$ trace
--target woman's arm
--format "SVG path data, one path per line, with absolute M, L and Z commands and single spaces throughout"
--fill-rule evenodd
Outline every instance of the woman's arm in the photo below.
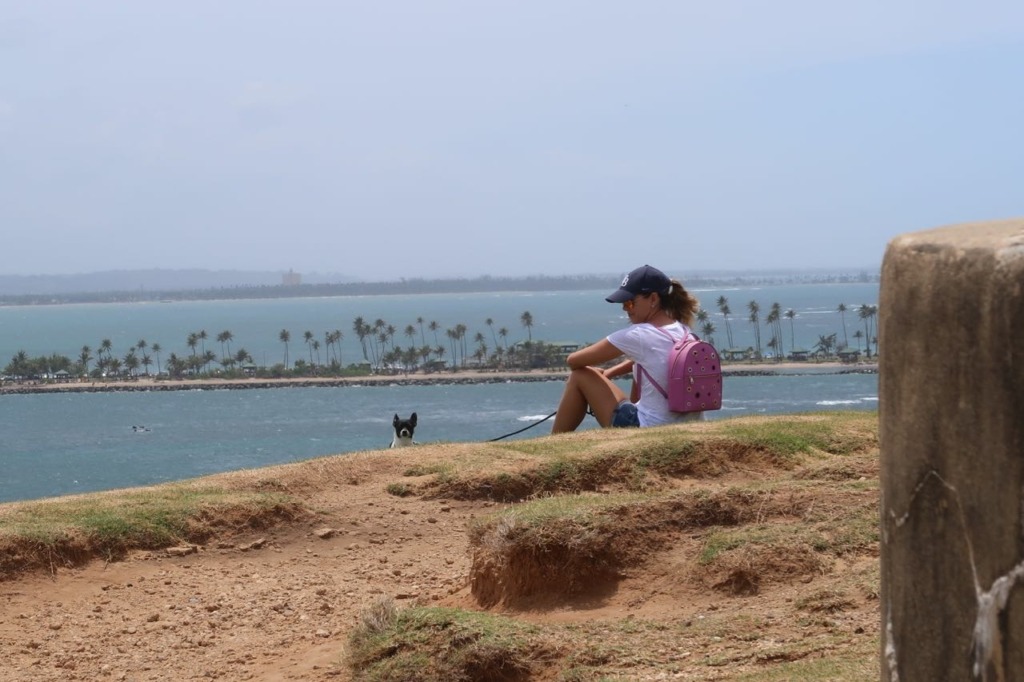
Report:
M 579 369 L 590 366 L 599 365 L 612 360 L 622 355 L 622 351 L 613 345 L 606 339 L 602 340 L 570 354 L 567 359 L 567 365 L 572 369 Z
M 613 378 L 627 374 L 632 372 L 634 364 L 632 360 L 627 360 L 622 362 L 604 370 L 604 375 L 609 378 Z

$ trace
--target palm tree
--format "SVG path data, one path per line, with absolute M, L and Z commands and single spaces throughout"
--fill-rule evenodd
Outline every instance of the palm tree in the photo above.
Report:
M 848 346 L 848 341 L 847 330 L 845 322 L 845 313 L 847 310 L 847 306 L 843 303 L 839 303 L 837 310 L 840 314 L 843 328 L 844 336 L 844 346 Z
M 222 357 L 228 357 L 231 355 L 230 342 L 233 338 L 232 332 L 228 330 L 224 330 L 217 335 L 217 341 L 220 342 L 222 349 Z
M 168 372 L 171 377 L 180 377 L 183 371 L 185 366 L 183 362 L 173 351 L 169 356 L 168 365 Z
M 759 304 L 753 300 L 748 303 L 749 316 L 748 320 L 753 325 L 754 329 L 756 352 L 755 358 L 761 359 L 762 355 L 761 346 L 762 348 L 759 324 Z
M 857 348 L 860 349 L 859 342 L 860 344 L 860 339 L 864 338 L 864 334 L 861 330 L 857 329 L 853 335 L 858 344 Z
M 498 335 L 502 340 L 505 349 L 507 352 L 508 348 L 507 338 L 510 331 L 505 327 L 501 327 L 498 331 Z
M 32 375 L 34 372 L 30 366 L 31 362 L 26 351 L 18 350 L 5 370 L 8 373 L 24 377 Z
M 383 356 L 387 340 L 387 336 L 386 332 L 387 324 L 383 319 L 378 318 L 374 323 L 372 327 L 372 332 L 375 336 L 378 343 L 378 351 L 375 357 L 375 365 L 379 366 L 383 360 Z
M 490 330 L 494 344 L 495 348 L 497 348 L 498 344 L 493 327 L 493 319 L 488 317 L 485 321 L 485 325 L 486 324 Z
M 414 342 L 414 338 L 416 333 L 416 329 L 411 323 L 405 327 L 404 332 L 405 337 L 409 339 L 410 343 Z
M 145 339 L 141 339 L 136 343 L 136 347 L 141 354 L 145 355 L 145 350 L 148 345 Z
M 438 339 L 437 333 L 440 328 L 440 324 L 436 321 L 432 321 L 428 324 L 428 328 L 433 332 L 435 343 L 435 348 L 440 346 Z
M 101 342 L 99 352 L 101 356 L 105 354 L 107 359 L 109 360 L 111 356 L 112 347 L 112 343 L 110 339 L 105 338 Z
M 325 350 L 327 364 L 330 364 L 332 360 L 332 356 L 334 340 L 334 331 L 324 331 L 324 343 L 326 348 L 326 352 Z
M 162 372 L 161 367 L 160 354 L 162 349 L 159 343 L 154 343 L 150 348 L 157 357 L 158 375 Z
M 701 332 L 705 340 L 714 347 L 714 339 L 713 335 L 716 331 L 715 325 L 709 320 L 701 324 Z
M 80 353 L 79 360 L 82 365 L 84 370 L 84 374 L 89 374 L 89 369 L 88 364 L 92 359 L 90 346 L 84 344 Z
M 727 298 L 724 296 L 720 296 L 717 301 L 717 306 L 724 319 L 726 328 L 727 338 L 729 348 L 733 348 L 734 346 L 733 338 L 729 321 L 729 315 L 732 313 L 729 307 Z
M 343 332 L 339 329 L 335 329 L 334 332 L 335 354 L 335 358 L 340 366 L 342 363 L 341 342 L 344 337 Z
M 321 346 L 320 341 L 315 338 L 312 342 L 312 348 L 316 355 L 316 365 L 314 367 L 321 365 L 320 360 L 319 350 Z
M 783 336 L 781 322 L 782 316 L 780 303 L 774 302 L 771 307 L 769 314 L 766 319 L 772 330 L 773 337 L 777 340 L 774 353 L 777 360 L 781 360 L 781 358 L 784 354 L 784 346 L 782 340 Z
M 452 352 L 452 368 L 456 367 L 458 363 L 458 358 L 456 341 L 458 337 L 455 329 L 448 329 L 446 332 Z
M 209 337 L 205 329 L 203 329 L 198 332 L 198 337 L 202 343 L 202 353 L 205 358 L 206 353 L 205 344 L 205 340 Z
M 456 338 L 459 342 L 462 355 L 462 365 L 465 366 L 467 354 L 466 337 L 467 329 L 466 325 L 460 323 L 455 326 Z
M 387 352 L 388 335 L 386 331 L 382 331 L 377 334 L 377 339 L 379 346 L 379 351 L 377 357 L 376 355 L 377 366 L 380 367 L 385 363 L 385 356 Z
M 193 332 L 188 334 L 186 343 L 190 347 L 193 358 L 196 354 L 196 348 L 198 344 L 199 340 L 198 334 Z
M 863 321 L 865 329 L 865 337 L 867 341 L 866 348 L 866 357 L 871 358 L 871 340 L 872 336 L 871 329 L 871 321 L 874 314 L 873 307 L 867 304 L 862 304 L 858 309 L 858 314 L 861 320 Z
M 315 366 L 313 362 L 313 355 L 312 342 L 314 338 L 314 335 L 312 331 L 306 330 L 303 335 L 304 340 L 307 345 L 309 353 L 310 363 L 311 366 Z
M 288 346 L 290 339 L 290 332 L 286 329 L 282 329 L 279 333 L 279 339 L 284 345 L 284 365 L 286 369 L 289 367 Z
M 484 336 L 482 332 L 477 332 L 474 337 L 474 341 L 477 345 L 477 350 L 473 355 L 478 358 L 478 363 L 482 364 L 483 360 L 487 358 L 487 347 Z
M 870 337 L 875 346 L 875 355 L 878 356 L 878 349 L 877 326 L 875 319 L 877 315 L 878 309 L 876 305 L 869 305 L 869 320 L 872 332 Z
M 785 317 L 790 320 L 791 332 L 791 351 L 796 348 L 795 343 L 795 336 L 794 325 L 793 321 L 797 314 L 794 309 L 788 309 L 785 313 Z
M 526 311 L 521 314 L 520 320 L 522 325 L 527 329 L 528 333 L 528 340 L 532 342 L 532 327 L 534 323 L 532 315 L 529 311 Z
M 353 324 L 353 330 L 356 334 L 361 344 L 364 361 L 369 362 L 367 350 L 366 340 L 369 330 L 363 318 L 360 316 L 354 319 Z
M 420 334 L 421 338 L 421 346 L 425 346 L 424 325 L 424 318 L 420 316 L 416 317 L 416 322 L 419 327 Z
M 133 347 L 127 353 L 123 361 L 124 365 L 129 377 L 132 377 L 136 375 L 136 371 L 140 364 Z
M 819 335 L 819 340 L 815 347 L 815 351 L 820 353 L 826 357 L 832 357 L 837 338 L 836 332 L 829 335 Z
M 410 368 L 414 370 L 417 369 L 417 361 L 420 354 L 419 350 L 414 345 L 410 345 L 402 354 L 402 362 L 407 375 Z

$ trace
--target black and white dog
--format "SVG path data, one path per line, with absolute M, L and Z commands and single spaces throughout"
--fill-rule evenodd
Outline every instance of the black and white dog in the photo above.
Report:
M 417 444 L 413 440 L 413 436 L 417 421 L 417 415 L 414 411 L 409 418 L 404 420 L 399 418 L 398 414 L 395 414 L 393 420 L 394 436 L 390 447 L 393 448 L 410 446 Z

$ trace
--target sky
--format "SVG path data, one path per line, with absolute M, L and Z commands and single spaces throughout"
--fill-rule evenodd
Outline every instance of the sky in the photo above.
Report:
M 1024 2 L 998 1 L 644 0 L 460 0 L 79 2 L 0 0 L 0 232 L 5 245 L 0 274 L 69 274 L 135 268 L 260 270 L 332 273 L 369 281 L 414 278 L 622 273 L 647 262 L 683 279 L 689 271 L 879 267 L 888 241 L 901 234 L 949 224 L 1024 216 Z

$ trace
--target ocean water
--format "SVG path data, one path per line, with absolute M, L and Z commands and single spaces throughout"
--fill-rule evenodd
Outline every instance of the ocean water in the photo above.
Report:
M 403 386 L 399 385 L 110 393 L 0 395 L 0 503 L 158 483 L 388 446 L 393 415 L 417 412 L 420 423 L 416 435 L 418 442 L 472 442 L 497 438 L 539 421 L 554 411 L 563 385 L 560 381 L 464 385 Z M 494 318 L 493 331 L 507 327 L 509 343 L 526 338 L 527 331 L 517 323 L 522 312 L 531 311 L 533 339 L 593 341 L 626 322 L 617 307 L 603 302 L 604 292 L 563 292 L 547 295 L 505 294 L 258 301 L 0 308 L 0 362 L 22 348 L 32 356 L 56 352 L 75 356 L 83 343 L 96 348 L 102 338 L 111 338 L 115 353 L 142 338 L 160 342 L 165 352 L 188 353 L 184 340 L 189 332 L 207 328 L 207 346 L 217 350 L 216 333 L 226 328 L 235 334 L 234 349 L 243 346 L 268 356 L 268 362 L 280 362 L 279 329 L 292 327 L 292 359 L 308 351 L 300 341 L 304 328 L 348 330 L 355 315 L 388 320 L 400 330 L 420 316 L 450 326 L 465 321 L 471 338 L 477 330 L 490 340 L 486 317 Z M 877 409 L 877 376 L 873 374 L 821 374 L 809 370 L 776 376 L 727 377 L 723 410 L 707 415 L 713 419 L 746 414 L 781 414 L 816 410 Z M 763 312 L 775 301 L 799 313 L 793 324 L 798 346 L 811 347 L 818 334 L 842 333 L 836 308 L 841 301 L 849 307 L 877 301 L 877 285 L 833 285 L 698 292 L 711 306 L 718 295 L 727 295 L 734 315 L 733 330 L 737 345 L 745 345 L 745 301 L 758 300 Z M 551 431 L 547 421 L 510 439 L 534 438 Z M 343 349 L 343 361 L 359 359 L 358 341 L 351 339 Z M 846 313 L 850 335 L 856 327 L 856 314 Z M 589 417 L 582 428 L 597 426 Z
M 301 387 L 266 389 L 0 395 L 0 430 L 4 435 L 0 465 L 0 502 L 31 499 L 151 484 L 308 459 L 324 455 L 389 447 L 393 414 L 418 413 L 416 440 L 420 442 L 470 442 L 494 439 L 534 424 L 554 411 L 563 385 L 558 381 L 470 385 Z M 780 414 L 818 410 L 877 409 L 877 376 L 872 374 L 813 374 L 726 378 L 723 410 L 707 414 L 711 420 L 746 414 Z M 550 420 L 507 439 L 537 438 L 550 432 Z M 588 416 L 582 428 L 596 428 L 596 422 Z

